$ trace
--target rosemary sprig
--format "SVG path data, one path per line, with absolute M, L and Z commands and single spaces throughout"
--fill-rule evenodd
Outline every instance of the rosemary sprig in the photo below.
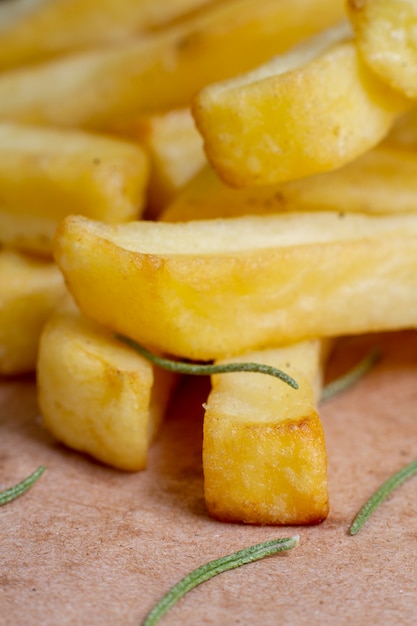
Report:
M 161 368 L 180 373 L 195 375 L 208 375 L 233 372 L 252 372 L 266 374 L 278 378 L 293 388 L 298 390 L 298 384 L 291 376 L 279 369 L 268 365 L 248 362 L 236 363 L 230 363 L 222 365 L 218 365 L 203 363 L 191 363 L 164 358 L 154 354 L 133 340 L 117 333 L 116 337 L 128 345 L 140 354 Z
M 405 481 L 417 473 L 417 459 L 408 464 L 393 475 L 381 485 L 379 489 L 374 493 L 361 509 L 355 518 L 349 529 L 349 534 L 354 535 L 359 531 L 378 506 L 398 487 Z
M 323 388 L 320 400 L 322 402 L 329 400 L 338 394 L 346 390 L 352 386 L 368 373 L 381 356 L 381 352 L 378 348 L 374 348 L 349 371 L 335 380 L 329 383 Z
M 45 466 L 39 466 L 35 471 L 26 478 L 17 484 L 1 492 L 0 493 L 0 506 L 4 505 L 10 502 L 24 493 L 29 490 L 45 471 Z
M 299 536 L 297 535 L 292 537 L 275 539 L 257 544 L 226 556 L 209 562 L 196 569 L 181 580 L 173 587 L 166 594 L 154 607 L 148 614 L 144 621 L 142 626 L 152 626 L 157 623 L 162 616 L 186 593 L 207 580 L 221 573 L 264 558 L 270 556 L 279 552 L 288 550 L 297 546 L 299 542 Z

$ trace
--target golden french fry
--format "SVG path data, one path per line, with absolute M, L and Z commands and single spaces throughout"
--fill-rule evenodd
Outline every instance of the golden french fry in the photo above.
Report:
M 127 221 L 139 217 L 144 207 L 144 200 L 148 178 L 148 159 L 142 148 L 120 140 L 74 131 L 47 129 L 4 123 L 0 125 L 0 184 L 1 192 L 0 215 L 0 242 L 32 252 L 51 254 L 53 236 L 58 223 L 66 215 L 73 213 L 83 214 L 109 223 Z
M 225 184 L 210 167 L 203 168 L 177 195 L 160 216 L 161 220 L 170 222 L 231 217 L 243 215 L 276 213 L 286 211 L 304 211 L 325 210 L 347 212 L 384 213 L 417 212 L 417 149 L 395 144 L 387 141 L 348 164 L 337 170 L 285 183 L 263 187 L 233 188 Z
M 185 108 L 146 116 L 141 116 L 134 120 L 127 120 L 117 129 L 119 133 L 140 143 L 148 152 L 150 159 L 150 176 L 148 188 L 147 216 L 156 217 L 161 211 L 176 195 L 181 188 L 202 168 L 206 161 L 203 149 L 201 136 L 196 129 L 194 121 L 189 109 Z
M 278 349 L 272 349 L 246 354 L 234 360 L 264 363 L 283 369 L 297 381 L 299 388 L 295 391 L 277 380 L 261 374 L 231 373 L 212 376 L 213 388 L 207 401 L 204 420 L 203 455 L 204 487 L 207 509 L 212 516 L 223 521 L 262 524 L 309 524 L 321 522 L 328 515 L 327 458 L 323 429 L 316 407 L 319 395 L 322 363 L 320 341 L 314 340 Z
M 0 375 L 14 375 L 35 371 L 39 341 L 42 329 L 51 312 L 66 292 L 61 273 L 54 263 L 29 257 L 3 249 L 0 253 Z
M 155 369 L 149 362 L 125 345 L 117 341 L 104 329 L 74 310 L 67 309 L 54 312 L 45 326 L 41 337 L 37 367 L 38 399 L 44 426 L 59 441 L 76 450 L 87 453 L 104 463 L 122 470 L 137 471 L 146 467 L 149 447 L 157 431 L 169 399 L 174 380 L 173 374 Z
M 233 186 L 267 185 L 299 178 L 340 167 L 376 145 L 388 132 L 396 117 L 410 106 L 409 101 L 392 91 L 383 83 L 361 62 L 347 24 L 343 23 L 301 44 L 248 74 L 208 86 L 195 97 L 193 111 L 198 127 L 204 138 L 208 159 L 225 182 Z
M 65 276 L 69 289 L 84 313 L 116 331 L 158 350 L 193 359 L 215 359 L 262 347 L 285 344 L 308 338 L 403 328 L 417 325 L 417 215 L 374 216 L 314 212 L 181 223 L 140 222 L 110 226 L 75 216 L 66 218 L 59 226 L 55 243 L 55 257 Z
M 189 105 L 191 99 L 198 89 L 215 80 L 219 80 L 247 70 L 305 37 L 338 20 L 343 13 L 342 0 L 293 0 L 289 6 L 287 0 L 231 0 L 226 3 L 217 3 L 182 24 L 142 38 L 138 41 L 131 40 L 117 46 L 101 48 L 34 67 L 10 71 L 0 76 L 0 118 L 36 124 L 90 128 L 96 130 L 108 130 L 126 117 Z
M 363 58 L 373 71 L 392 88 L 409 98 L 417 99 L 417 4 L 412 0 L 347 0 L 347 10 L 356 34 L 356 42 Z
M 27 11 L 9 17 L 10 9 L 5 3 L 0 3 L 0 69 L 4 70 L 15 66 L 34 63 L 75 50 L 103 44 L 113 44 L 147 31 L 162 27 L 192 11 L 210 4 L 213 0 L 128 0 L 44 0 L 28 7 Z

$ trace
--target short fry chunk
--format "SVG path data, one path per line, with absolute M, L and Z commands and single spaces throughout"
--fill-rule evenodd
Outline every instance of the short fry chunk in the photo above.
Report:
M 41 337 L 37 370 L 38 382 L 38 400 L 45 427 L 61 442 L 76 450 L 84 452 L 105 463 L 122 470 L 136 471 L 145 468 L 150 444 L 158 429 L 173 386 L 174 376 L 160 370 L 156 371 L 151 364 L 128 347 L 118 342 L 105 330 L 76 311 L 65 310 L 56 313 L 48 320 Z
M 258 374 L 226 374 L 213 376 L 213 387 L 207 402 L 204 420 L 203 461 L 205 498 L 209 514 L 222 521 L 261 524 L 309 524 L 321 522 L 328 515 L 327 460 L 323 429 L 315 407 L 321 380 L 321 343 L 317 340 L 283 348 L 246 354 L 238 360 L 266 363 L 285 370 L 297 380 L 300 389 L 294 390 L 274 379 Z

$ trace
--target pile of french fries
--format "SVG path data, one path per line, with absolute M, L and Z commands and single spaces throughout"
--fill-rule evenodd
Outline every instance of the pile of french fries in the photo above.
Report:
M 318 411 L 324 370 L 334 337 L 417 327 L 417 4 L 395 0 L 293 0 L 104 0 L 49 0 L 0 4 L 0 374 L 5 377 L 36 370 L 39 406 L 44 426 L 61 442 L 118 469 L 136 471 L 146 468 L 149 448 L 162 421 L 178 377 L 159 368 L 117 337 L 124 335 L 156 353 L 177 359 L 221 363 L 249 361 L 276 366 L 297 380 L 297 390 L 265 374 L 241 372 L 214 375 L 205 407 L 203 451 L 204 488 L 208 513 L 223 521 L 263 524 L 313 524 L 325 519 L 329 511 L 325 438 Z

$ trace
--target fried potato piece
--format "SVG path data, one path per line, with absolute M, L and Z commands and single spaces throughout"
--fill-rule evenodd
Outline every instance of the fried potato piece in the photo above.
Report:
M 9 10 L 5 3 L 0 3 L 0 69 L 2 70 L 21 65 L 30 64 L 72 51 L 102 44 L 113 44 L 147 31 L 164 26 L 190 12 L 208 4 L 212 4 L 213 0 L 128 0 L 45 0 L 38 2 L 32 0 L 25 12 L 21 11 L 15 15 L 5 15 Z
M 372 70 L 393 89 L 410 98 L 417 99 L 417 4 L 412 0 L 347 0 L 347 10 L 356 34 L 356 42 L 363 58 Z
M 158 350 L 193 359 L 215 359 L 262 347 L 291 343 L 303 339 L 408 327 L 417 325 L 417 215 L 372 216 L 315 212 L 182 223 L 142 222 L 109 226 L 77 216 L 67 217 L 59 226 L 55 243 L 55 257 L 64 274 L 71 293 L 85 314 L 113 329 Z
M 124 141 L 73 131 L 46 129 L 3 123 L 0 127 L 0 184 L 1 192 L 0 215 L 0 242 L 31 252 L 52 254 L 52 240 L 57 225 L 64 216 L 74 212 L 110 223 L 128 221 L 139 217 L 143 209 L 149 169 L 147 156 L 141 147 Z
M 150 160 L 150 176 L 148 188 L 147 216 L 155 218 L 168 203 L 176 196 L 178 192 L 205 164 L 206 160 L 202 144 L 202 139 L 195 126 L 194 120 L 189 109 L 185 108 L 147 116 L 141 116 L 137 119 L 124 121 L 117 130 L 121 134 L 138 142 L 147 150 Z
M 409 101 L 392 91 L 383 83 L 361 62 L 347 24 L 343 23 L 299 45 L 248 74 L 207 86 L 194 99 L 193 110 L 197 125 L 204 138 L 206 153 L 210 162 L 225 182 L 236 187 L 272 184 L 287 181 L 338 168 L 375 146 L 388 132 L 397 116 L 411 106 Z
M 37 367 L 38 399 L 44 426 L 59 441 L 76 450 L 88 453 L 96 459 L 118 469 L 136 471 L 146 467 L 149 447 L 156 434 L 169 399 L 175 378 L 170 373 L 155 369 L 149 362 L 125 345 L 119 342 L 101 327 L 74 310 L 58 310 L 52 315 L 45 326 L 41 337 Z
M 19 254 L 13 251 L 2 249 L 0 253 L 0 375 L 14 375 L 35 371 L 40 335 L 43 327 L 51 312 L 66 292 L 61 273 L 54 263 L 33 258 Z
M 208 83 L 246 71 L 304 38 L 334 23 L 344 12 L 342 0 L 293 0 L 289 6 L 287 0 L 230 0 L 209 7 L 201 14 L 165 31 L 108 48 L 98 49 L 29 68 L 10 71 L 0 76 L 0 118 L 28 123 L 107 130 L 124 117 L 187 106 L 195 93 Z
M 250 353 L 232 360 L 256 362 L 272 365 L 285 371 L 295 378 L 300 387 L 295 391 L 280 381 L 261 374 L 237 373 L 212 376 L 213 387 L 206 404 L 204 420 L 203 459 L 205 500 L 210 515 L 222 521 L 280 525 L 319 523 L 328 516 L 327 458 L 323 429 L 316 407 L 320 389 L 322 362 L 320 341 L 315 340 L 277 349 Z
M 261 187 L 253 187 L 236 189 L 225 184 L 210 167 L 205 167 L 177 195 L 160 216 L 161 220 L 170 222 L 231 217 L 243 215 L 276 213 L 286 211 L 321 211 L 325 210 L 347 212 L 384 213 L 417 212 L 417 149 L 385 142 L 340 169 L 286 183 Z

